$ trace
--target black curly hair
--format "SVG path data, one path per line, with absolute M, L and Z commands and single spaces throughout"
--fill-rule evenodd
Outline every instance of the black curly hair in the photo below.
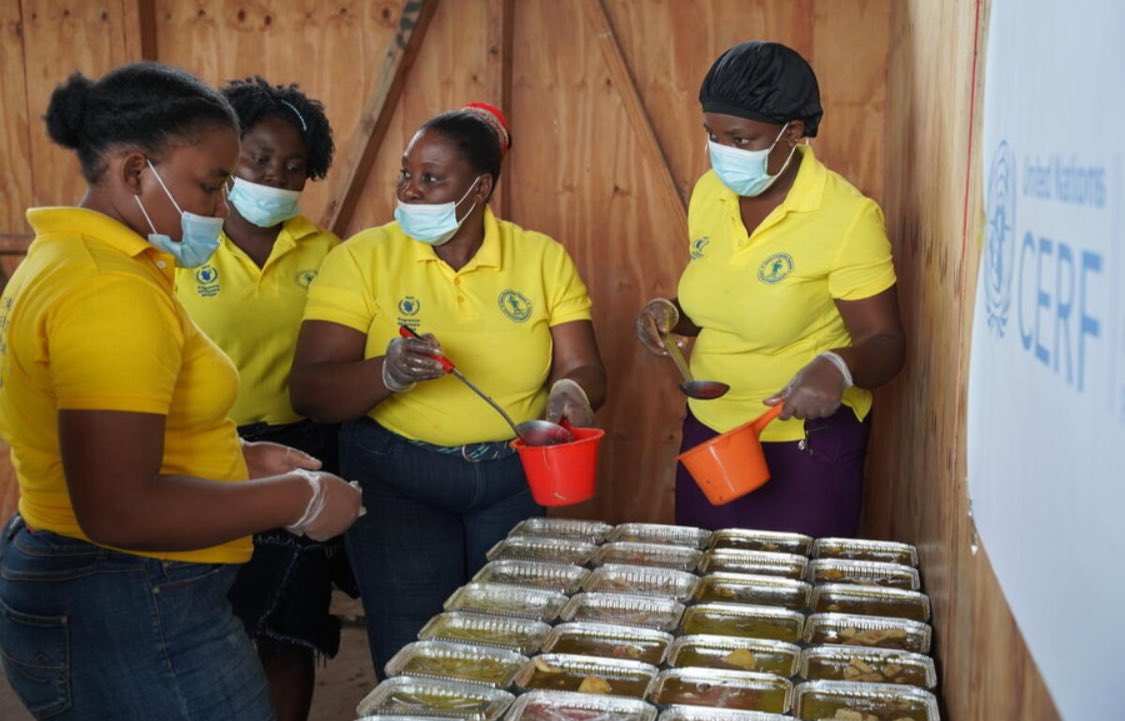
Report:
M 105 171 L 104 153 L 111 147 L 133 146 L 158 160 L 169 141 L 185 139 L 214 128 L 239 129 L 237 117 L 227 100 L 219 93 L 184 71 L 154 62 L 138 62 L 113 70 L 94 82 L 76 71 L 52 92 L 44 119 L 50 139 L 61 146 L 76 151 L 80 162 L 82 175 L 91 184 L 96 183 Z
M 308 152 L 306 171 L 307 177 L 314 180 L 324 178 L 331 166 L 335 149 L 331 128 L 322 103 L 306 96 L 295 83 L 287 86 L 271 85 L 260 76 L 255 76 L 242 80 L 232 80 L 220 90 L 236 111 L 244 134 L 265 118 L 280 119 L 293 125 L 301 134 Z
M 503 154 L 501 142 L 496 130 L 478 114 L 464 109 L 456 109 L 439 114 L 429 119 L 421 126 L 421 130 L 432 130 L 441 134 L 453 142 L 463 156 L 477 172 L 492 174 L 494 189 L 500 177 Z

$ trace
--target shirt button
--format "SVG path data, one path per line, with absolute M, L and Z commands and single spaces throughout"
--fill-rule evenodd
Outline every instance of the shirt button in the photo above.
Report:
M 461 279 L 459 278 L 455 278 L 454 280 L 454 284 L 456 285 L 460 285 L 461 283 Z
M 459 296 L 458 295 L 457 300 L 459 303 L 463 303 L 464 301 L 464 297 Z
M 158 260 L 156 263 L 157 267 L 161 269 L 165 269 L 166 267 L 166 262 L 162 260 Z

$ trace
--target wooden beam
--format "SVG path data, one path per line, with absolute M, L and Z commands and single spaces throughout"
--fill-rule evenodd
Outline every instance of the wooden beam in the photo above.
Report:
M 156 13 L 155 0 L 122 0 L 122 8 L 125 52 L 130 61 L 148 60 L 153 61 L 157 60 L 156 30 Z
M 352 216 L 373 162 L 386 134 L 407 77 L 438 4 L 438 0 L 404 0 L 394 40 L 385 55 L 382 67 L 362 113 L 356 134 L 352 139 L 336 174 L 329 200 L 320 224 L 338 234 L 345 232 Z
M 670 165 L 657 136 L 650 117 L 646 109 L 607 13 L 602 0 L 584 0 L 583 9 L 588 25 L 594 34 L 607 66 L 612 80 L 617 87 L 624 103 L 626 113 L 640 141 L 642 153 L 657 167 L 660 176 L 659 181 L 668 202 L 677 209 L 678 229 L 679 237 L 687 237 L 686 199 L 677 185 Z
M 488 102 L 496 104 L 512 124 L 512 65 L 514 34 L 514 0 L 488 0 L 487 17 L 487 46 L 489 75 L 486 84 L 489 95 Z M 503 173 L 500 183 L 494 192 L 490 203 L 501 218 L 510 219 L 511 193 L 506 192 Z
M 0 254 L 25 254 L 30 244 L 34 239 L 34 234 L 30 233 L 0 233 Z

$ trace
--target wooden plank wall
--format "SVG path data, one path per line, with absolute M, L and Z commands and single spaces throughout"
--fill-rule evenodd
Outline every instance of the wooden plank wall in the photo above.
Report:
M 966 416 L 968 357 L 976 278 L 984 226 L 979 146 L 987 0 L 934 3 L 927 0 L 906 0 L 896 5 L 893 20 L 889 118 L 886 141 L 888 180 L 884 203 L 896 255 L 903 316 L 911 340 L 906 371 L 878 394 L 865 509 L 865 528 L 874 537 L 907 539 L 919 545 L 925 584 L 933 602 L 935 638 L 944 702 L 943 719 L 982 721 L 1055 721 L 1059 717 L 1022 639 L 983 549 L 977 549 L 967 495 L 964 421 Z
M 500 103 L 510 114 L 515 142 L 501 187 L 508 218 L 565 242 L 578 263 L 595 300 L 595 324 L 610 374 L 611 399 L 599 420 L 609 431 L 602 459 L 599 497 L 565 513 L 608 520 L 671 520 L 672 478 L 682 401 L 676 394 L 672 364 L 645 355 L 631 335 L 635 311 L 654 295 L 672 294 L 685 261 L 684 202 L 707 161 L 696 94 L 699 82 L 717 53 L 743 39 L 770 37 L 803 52 L 818 72 L 827 115 L 815 144 L 819 156 L 884 205 L 895 244 L 905 320 L 913 339 L 906 373 L 879 395 L 865 525 L 870 535 L 918 542 L 934 607 L 946 713 L 952 721 L 1057 718 L 982 554 L 971 555 L 966 496 L 963 426 L 970 303 L 977 258 L 978 207 L 964 208 L 977 198 L 979 176 L 968 136 L 980 113 L 970 105 L 981 70 L 973 65 L 982 0 L 692 0 L 443 0 L 438 6 L 343 234 L 389 220 L 400 151 L 419 123 L 438 111 L 476 99 Z M 148 57 L 187 68 L 213 84 L 259 72 L 273 82 L 297 82 L 325 103 L 336 134 L 338 160 L 355 141 L 362 113 L 398 27 L 405 0 L 258 0 L 249 3 L 226 0 L 21 0 L 0 4 L 0 99 L 0 267 L 11 271 L 25 226 L 22 213 L 28 204 L 73 203 L 82 190 L 73 158 L 49 144 L 40 119 L 51 89 L 75 68 L 95 77 L 121 62 Z M 322 218 L 334 178 L 310 186 L 303 201 L 306 213 Z M 9 466 L 0 462 L 0 514 L 8 515 L 16 497 Z

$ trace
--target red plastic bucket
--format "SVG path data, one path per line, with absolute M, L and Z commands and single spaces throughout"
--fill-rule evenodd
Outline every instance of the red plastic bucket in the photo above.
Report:
M 594 428 L 570 428 L 575 440 L 568 443 L 544 446 L 530 446 L 517 438 L 510 443 L 517 452 L 526 475 L 533 499 L 539 504 L 545 506 L 562 506 L 575 504 L 593 498 L 596 488 L 596 471 L 598 447 L 605 434 L 605 430 Z

